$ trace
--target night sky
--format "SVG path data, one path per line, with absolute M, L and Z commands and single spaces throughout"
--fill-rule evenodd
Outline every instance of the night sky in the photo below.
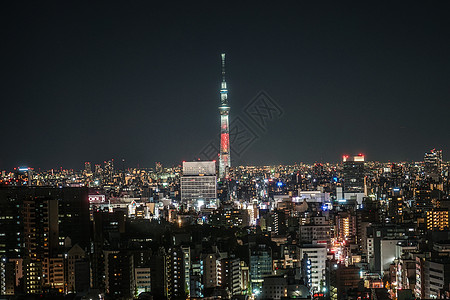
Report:
M 220 52 L 227 52 L 227 80 L 229 87 L 230 119 L 243 115 L 243 109 L 260 90 L 266 91 L 284 112 L 281 117 L 270 121 L 265 131 L 254 129 L 259 137 L 239 158 L 232 157 L 232 164 L 265 164 L 307 162 L 338 162 L 343 154 L 366 153 L 367 159 L 381 161 L 422 160 L 424 152 L 432 148 L 443 149 L 445 161 L 449 156 L 450 123 L 448 119 L 450 108 L 450 23 L 448 2 L 413 3 L 408 1 L 360 3 L 340 2 L 301 3 L 253 2 L 244 3 L 225 1 L 212 3 L 187 1 L 182 5 L 172 2 L 166 6 L 148 1 L 101 2 L 62 1 L 58 4 L 31 0 L 2 7 L 2 89 L 0 170 L 24 165 L 45 169 L 60 167 L 82 169 L 86 160 L 96 164 L 112 158 L 126 160 L 126 166 L 154 167 L 155 160 L 169 166 L 195 158 L 203 147 L 219 134 Z

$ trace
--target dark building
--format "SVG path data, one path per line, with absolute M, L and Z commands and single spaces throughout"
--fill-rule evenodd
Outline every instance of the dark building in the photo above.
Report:
M 165 269 L 167 276 L 167 297 L 170 299 L 186 299 L 188 295 L 189 283 L 187 285 L 186 283 L 185 260 L 183 251 L 181 247 L 172 247 L 167 250 Z
M 116 211 L 111 213 L 104 211 L 93 212 L 93 245 L 94 249 L 91 257 L 92 279 L 92 286 L 97 289 L 103 290 L 105 287 L 103 278 L 105 270 L 104 259 L 105 259 L 104 254 L 105 245 L 107 245 L 109 249 L 118 249 L 119 247 L 120 235 L 125 232 L 126 222 L 126 216 L 123 211 Z
M 283 235 L 287 233 L 286 218 L 286 214 L 284 210 L 277 210 L 272 213 L 273 219 L 273 233 L 276 235 Z
M 79 244 L 82 249 L 87 248 L 90 244 L 90 218 L 89 213 L 88 188 L 62 188 L 57 195 L 58 199 L 59 231 L 60 244 L 67 238 L 70 238 L 71 245 Z
M 236 295 L 240 293 L 241 289 L 240 285 L 241 281 L 240 266 L 240 260 L 237 258 L 225 258 L 221 260 L 220 276 L 221 278 L 221 286 L 229 291 L 232 295 Z
M 427 211 L 431 210 L 433 206 L 432 204 L 432 200 L 437 199 L 439 193 L 440 192 L 436 190 L 422 189 L 417 189 L 419 190 L 415 190 L 414 194 L 415 206 L 415 212 L 419 214 L 423 214 Z
M 249 265 L 251 284 L 252 290 L 256 289 L 261 290 L 262 285 L 264 276 L 271 275 L 273 270 L 272 257 L 272 249 L 268 246 L 264 244 L 255 244 L 249 248 L 249 259 L 250 265 Z
M 437 181 L 438 180 L 442 170 L 442 150 L 440 150 L 432 149 L 432 150 L 424 155 L 424 170 L 425 176 L 433 179 Z
M 166 259 L 166 255 L 165 251 L 163 247 L 161 247 L 151 256 L 150 261 L 150 267 L 151 275 L 150 273 L 152 294 L 155 299 L 162 299 L 166 296 L 167 284 Z
M 24 240 L 24 232 L 22 210 L 23 207 L 21 197 L 15 194 L 16 188 L 0 188 L 0 205 L 1 209 L 0 216 L 0 254 L 2 257 L 13 258 L 21 258 L 24 254 L 24 250 L 23 246 Z
M 90 266 L 88 258 L 85 251 L 77 244 L 69 250 L 65 256 L 65 273 L 66 291 L 69 292 L 80 293 L 88 291 L 90 286 Z
M 403 216 L 406 204 L 405 205 L 405 201 L 402 190 L 398 188 L 393 188 L 390 192 L 388 198 L 387 197 L 388 211 L 388 215 L 392 220 L 392 222 L 401 222 L 402 219 L 403 221 Z
M 6 259 L 8 258 L 3 257 L 0 261 L 0 295 L 14 295 L 14 294 L 16 287 L 15 265 L 15 261 L 11 260 Z
M 83 260 L 76 261 L 75 264 L 75 289 L 76 291 L 81 293 L 86 292 L 88 292 L 90 288 L 90 265 L 88 260 L 86 259 L 81 259 Z
M 338 299 L 348 299 L 347 296 L 350 290 L 357 289 L 362 281 L 360 277 L 360 268 L 355 266 L 350 266 L 346 267 L 345 265 L 339 265 L 336 271 L 336 282 L 338 294 Z
M 364 193 L 364 179 L 365 175 L 364 164 L 365 159 L 363 155 L 359 154 L 352 157 L 347 156 L 343 156 L 343 177 L 344 193 Z
M 106 294 L 115 299 L 118 298 L 130 298 L 134 296 L 135 289 L 134 276 L 133 260 L 133 256 L 129 254 L 124 251 L 105 251 L 104 258 L 105 256 L 105 288 Z

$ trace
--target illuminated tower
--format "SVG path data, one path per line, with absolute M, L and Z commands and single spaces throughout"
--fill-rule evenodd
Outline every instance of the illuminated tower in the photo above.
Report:
M 221 139 L 219 161 L 219 178 L 222 179 L 228 177 L 228 169 L 231 165 L 230 156 L 229 130 L 229 121 L 228 117 L 230 108 L 228 104 L 227 96 L 228 92 L 225 77 L 225 53 L 221 54 L 222 60 L 222 80 L 220 93 L 221 97 L 221 103 L 219 109 L 221 117 Z

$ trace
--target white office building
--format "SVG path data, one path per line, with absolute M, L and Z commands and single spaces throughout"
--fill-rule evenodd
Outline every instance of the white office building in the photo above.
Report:
M 301 266 L 307 266 L 311 269 L 307 272 L 303 272 L 306 274 L 310 274 L 310 278 L 304 278 L 305 282 L 310 282 L 312 291 L 319 291 L 321 282 L 325 282 L 325 272 L 327 255 L 327 251 L 326 246 L 309 244 L 306 244 L 298 247 L 298 256 L 300 260 L 309 260 L 308 264 L 304 261 Z
M 197 161 L 193 162 L 183 162 L 183 175 L 181 178 L 181 202 L 189 208 L 193 207 L 199 210 L 203 207 L 217 206 L 217 182 L 215 168 L 215 161 Z

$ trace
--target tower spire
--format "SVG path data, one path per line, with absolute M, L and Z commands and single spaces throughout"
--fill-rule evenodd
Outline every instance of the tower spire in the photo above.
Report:
M 225 75 L 225 53 L 223 53 L 221 54 L 222 62 L 222 80 L 220 93 L 221 95 L 221 106 L 228 106 L 227 95 L 228 92 L 227 87 Z
M 225 75 L 225 53 L 223 53 L 221 54 L 222 60 L 222 82 L 226 82 Z

